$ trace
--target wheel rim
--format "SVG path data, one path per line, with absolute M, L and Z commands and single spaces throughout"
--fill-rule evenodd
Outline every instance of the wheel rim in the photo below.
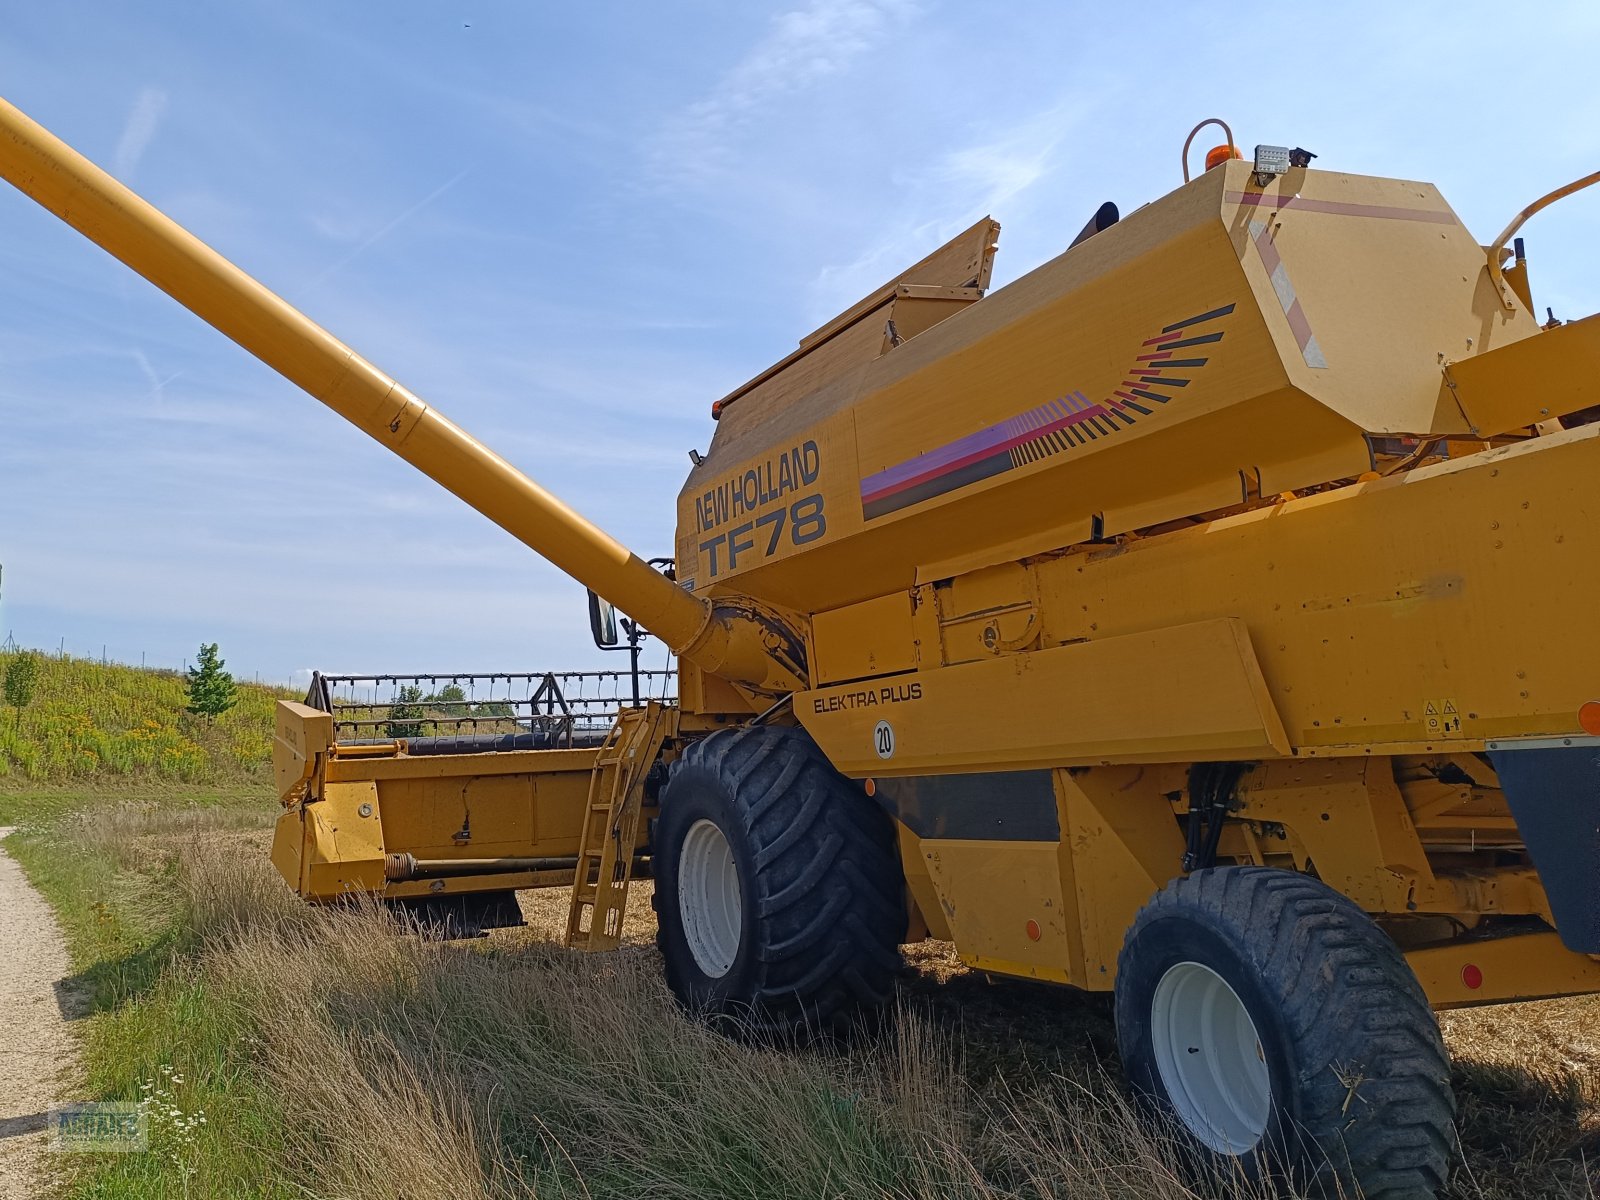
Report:
M 1173 1109 L 1192 1134 L 1213 1151 L 1237 1157 L 1255 1148 L 1265 1132 L 1271 1108 L 1271 1079 L 1260 1038 L 1247 1009 L 1229 984 L 1210 968 L 1196 962 L 1182 962 L 1169 967 L 1157 985 L 1152 1005 L 1151 1038 L 1158 1070 Z
M 699 819 L 689 829 L 680 852 L 678 878 L 678 902 L 686 941 L 697 964 L 708 977 L 720 978 L 730 970 L 737 955 L 742 931 L 742 896 L 737 866 L 731 845 L 719 827 L 708 819 Z

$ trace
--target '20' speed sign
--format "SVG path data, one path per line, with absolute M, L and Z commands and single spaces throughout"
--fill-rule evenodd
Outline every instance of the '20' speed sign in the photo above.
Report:
M 895 736 L 892 726 L 885 720 L 880 720 L 877 724 L 874 731 L 874 745 L 877 755 L 882 759 L 889 759 L 893 757 L 895 749 Z

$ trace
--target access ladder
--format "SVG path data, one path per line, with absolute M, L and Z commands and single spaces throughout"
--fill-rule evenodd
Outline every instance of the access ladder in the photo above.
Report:
M 652 700 L 642 707 L 622 710 L 598 751 L 590 783 L 569 914 L 565 945 L 589 951 L 614 950 L 620 943 L 629 884 L 631 880 L 646 775 L 657 758 L 668 731 L 668 706 Z

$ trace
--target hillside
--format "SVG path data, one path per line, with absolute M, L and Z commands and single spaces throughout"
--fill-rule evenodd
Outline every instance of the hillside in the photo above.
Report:
M 53 782 L 114 777 L 196 783 L 229 781 L 264 774 L 269 770 L 273 705 L 278 698 L 301 698 L 285 690 L 239 682 L 237 706 L 212 722 L 188 714 L 184 676 L 176 672 L 142 669 L 38 654 L 39 670 L 31 704 L 19 710 L 0 706 L 0 779 Z M 16 655 L 0 654 L 1 678 Z

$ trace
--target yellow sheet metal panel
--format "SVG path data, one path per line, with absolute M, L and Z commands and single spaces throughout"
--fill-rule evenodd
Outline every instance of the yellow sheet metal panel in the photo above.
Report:
M 521 856 L 561 856 L 577 854 L 591 772 L 587 768 L 497 775 L 462 772 L 444 780 L 402 779 L 378 781 L 383 801 L 383 835 L 385 847 L 429 858 Z
M 817 615 L 812 620 L 813 647 L 812 678 L 818 684 L 889 674 L 913 669 L 916 665 L 915 640 L 912 630 L 911 597 L 906 593 L 898 593 Z
M 1035 575 L 1021 564 L 1009 563 L 960 576 L 934 589 L 944 662 L 950 664 L 991 659 L 999 652 L 1032 648 L 1039 632 L 1040 615 Z
M 1505 311 L 1489 277 L 1482 249 L 1432 184 L 1294 168 L 1262 187 L 1253 182 L 1250 163 L 1230 164 L 1223 188 L 1223 215 L 1255 299 L 1280 350 L 1292 384 L 1360 429 L 1372 433 L 1466 432 L 1468 426 L 1459 408 L 1439 391 L 1440 359 L 1464 359 L 1536 334 L 1539 322 L 1525 307 Z
M 928 870 L 927 862 L 921 851 L 919 839 L 906 825 L 896 822 L 897 840 L 909 897 L 916 910 L 909 918 L 913 928 L 920 917 L 928 937 L 948 941 L 953 939 L 951 929 Z
M 1600 502 L 1586 482 L 1600 475 L 1600 426 L 1590 426 L 1171 533 L 1039 563 L 1049 642 L 1114 638 L 1147 628 L 1154 612 L 1177 611 L 1192 619 L 1235 617 L 1247 626 L 1276 710 L 1300 753 L 1400 753 L 1481 749 L 1486 738 L 1578 734 L 1578 707 L 1600 696 L 1600 669 L 1586 646 L 1594 594 L 1600 591 Z
M 936 295 L 908 295 L 902 290 L 889 309 L 887 320 L 894 323 L 893 335 L 904 341 L 923 333 L 935 325 L 960 311 L 967 305 L 976 301 L 976 296 Z
M 1003 963 L 1007 973 L 1066 982 L 1071 979 L 1071 954 L 1076 916 L 1063 905 L 1056 842 L 975 841 L 950 839 L 920 841 L 921 856 L 938 895 L 939 906 L 963 959 L 975 965 Z
M 794 707 L 799 720 L 841 771 L 857 777 L 1116 762 L 1270 758 L 1289 752 L 1282 725 L 1273 710 L 1243 623 L 1224 618 L 906 674 L 873 683 L 840 685 L 797 694 Z
M 1600 991 L 1600 961 L 1568 950 L 1555 932 L 1529 934 L 1408 951 L 1406 958 L 1434 1008 L 1460 1007 L 1506 1000 L 1524 1000 Z
M 302 786 L 310 782 L 316 769 L 318 756 L 326 754 L 333 742 L 333 716 L 298 703 L 279 701 L 275 706 L 273 757 L 274 772 L 278 795 L 285 799 Z
M 592 766 L 597 752 L 592 748 L 506 751 L 463 755 L 398 755 L 369 759 L 332 759 L 326 768 L 329 781 L 356 780 L 454 780 L 466 777 L 571 772 L 587 774 Z
M 1303 856 L 1315 864 L 1318 877 L 1371 912 L 1405 913 L 1415 907 L 1432 908 L 1434 874 L 1395 782 L 1390 759 L 1364 757 L 1310 761 L 1285 761 L 1261 764 L 1241 780 L 1235 815 L 1244 820 L 1279 822 L 1303 846 Z
M 1162 423 L 1176 428 L 1227 404 L 1274 397 L 1273 410 L 1286 417 L 1285 374 L 1258 315 L 1229 304 L 1247 295 L 1238 259 L 1219 218 L 1220 197 L 1195 194 L 1151 207 L 865 366 L 845 385 L 832 385 L 752 421 L 753 407 L 738 428 L 724 425 L 680 497 L 678 557 L 699 591 L 715 583 L 755 592 L 802 611 L 819 611 L 909 585 L 919 565 L 975 552 L 1149 499 L 1152 489 L 1186 495 L 1220 478 L 1236 491 L 1239 471 L 1263 457 L 1230 433 L 1183 450 L 1170 438 L 1152 460 L 1136 450 Z M 1180 404 L 1113 397 L 1161 337 L 1205 347 L 1209 384 L 1190 388 Z M 801 529 L 808 541 L 792 547 L 783 538 L 731 555 L 717 505 L 746 520 L 780 522 L 779 509 L 799 496 L 823 518 Z M 790 493 L 777 476 L 784 450 L 809 444 L 818 451 L 802 488 Z M 1321 428 L 1311 419 L 1280 422 L 1300 458 L 1343 428 Z M 1356 431 L 1341 430 L 1352 471 L 1365 469 L 1368 454 Z M 1007 450 L 1013 428 L 1038 432 Z M 720 496 L 741 483 L 745 502 Z M 1120 250 L 1101 252 L 1096 243 L 1115 238 Z
M 935 290 L 951 292 L 975 289 L 981 292 L 989 286 L 1001 226 L 987 215 L 837 317 L 801 340 L 800 347 L 805 349 L 826 339 L 897 293 L 930 293 Z
M 541 823 L 535 816 L 535 790 L 530 774 L 503 776 L 465 775 L 442 781 L 411 779 L 382 780 L 378 784 L 383 801 L 383 842 L 388 851 L 408 851 L 420 858 L 477 857 L 545 854 L 545 848 L 533 849 Z M 564 852 L 576 853 L 575 833 Z
M 270 857 L 273 866 L 293 890 L 303 895 L 305 891 L 305 848 L 306 834 L 302 808 L 297 804 L 282 812 L 275 822 Z
M 406 851 L 420 858 L 568 857 L 577 854 L 596 750 L 588 749 L 330 760 L 319 798 L 292 807 L 280 820 L 274 834 L 273 861 L 282 876 L 306 898 L 326 900 L 353 890 L 374 890 L 389 894 L 421 894 L 411 885 L 384 886 L 384 855 Z M 444 885 L 451 892 L 488 890 L 498 877 L 478 876 Z
M 1471 419 L 1474 428 L 1493 434 L 1515 426 L 1534 424 L 1554 416 L 1600 404 L 1600 316 L 1590 316 L 1491 352 L 1448 364 L 1444 384 Z
M 1082 963 L 1073 982 L 1093 990 L 1108 990 L 1115 982 L 1116 960 L 1126 933 L 1139 909 L 1180 872 L 1185 840 L 1166 794 L 1183 786 L 1181 772 L 1169 768 L 1121 767 L 1057 774 L 1062 792 L 1062 872 L 1072 882 L 1074 903 L 1082 925 Z
M 329 899 L 353 892 L 382 890 L 384 885 L 384 845 L 377 785 L 370 781 L 328 784 L 323 799 L 303 806 L 307 832 L 303 896 L 313 899 Z
M 940 557 L 917 566 L 915 577 L 919 585 L 948 580 L 960 575 L 994 566 L 1015 562 L 1065 547 L 1090 541 L 1094 537 L 1095 521 L 1086 517 L 1074 521 L 1048 527 L 1022 538 L 998 541 L 953 557 Z

